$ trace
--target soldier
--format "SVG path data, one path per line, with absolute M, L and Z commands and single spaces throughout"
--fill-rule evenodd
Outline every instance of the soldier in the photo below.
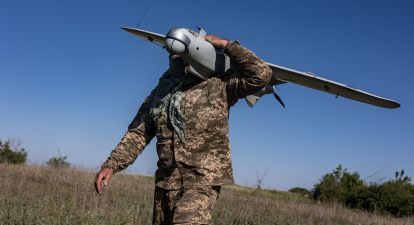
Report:
M 144 101 L 121 141 L 113 151 L 96 176 L 95 181 L 95 188 L 98 193 L 103 194 L 99 184 L 104 180 L 104 185 L 108 185 L 110 179 L 113 174 L 124 169 L 135 161 L 137 157 L 156 135 L 157 139 L 156 147 L 159 159 L 157 164 L 158 168 L 155 174 L 155 190 L 153 224 L 212 224 L 211 210 L 219 195 L 221 186 L 234 183 L 229 140 L 229 127 L 228 123 L 229 109 L 240 99 L 257 92 L 269 82 L 272 72 L 270 68 L 252 52 L 241 46 L 238 41 L 230 41 L 214 35 L 209 35 L 204 38 L 217 48 L 224 49 L 225 54 L 234 62 L 238 64 L 240 69 L 236 71 L 229 70 L 225 73 L 216 75 L 206 80 L 202 80 L 186 72 L 186 66 L 182 58 L 175 56 L 169 56 L 170 67 L 159 80 L 159 84 Z M 197 33 L 189 31 L 194 35 Z

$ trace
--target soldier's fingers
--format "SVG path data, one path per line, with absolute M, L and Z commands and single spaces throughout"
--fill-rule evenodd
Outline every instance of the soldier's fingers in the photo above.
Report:
M 104 185 L 107 186 L 112 175 L 109 173 L 107 173 L 105 178 Z
M 228 40 L 217 36 L 212 34 L 205 36 L 205 40 L 209 42 L 215 47 L 220 49 L 224 49 L 225 45 L 227 44 Z
M 211 42 L 212 36 L 211 38 L 211 34 L 206 36 L 205 35 L 205 40 L 209 42 Z
M 186 28 L 193 36 L 198 37 L 198 33 L 195 32 L 187 28 Z
M 103 178 L 102 174 L 98 174 L 97 177 L 97 178 L 95 182 L 95 188 L 98 194 L 101 194 L 102 192 L 100 188 L 100 184 L 102 180 L 102 176 Z
M 94 184 L 95 189 L 97 190 L 97 186 L 96 183 L 98 178 L 98 174 L 100 173 L 97 173 L 95 177 Z

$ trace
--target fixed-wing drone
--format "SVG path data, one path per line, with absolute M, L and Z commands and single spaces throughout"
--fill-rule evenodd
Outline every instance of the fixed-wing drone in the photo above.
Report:
M 193 35 L 186 28 L 175 27 L 170 30 L 167 35 L 163 35 L 143 30 L 132 28 L 120 27 L 124 30 L 145 41 L 153 43 L 164 48 L 171 54 L 180 56 L 188 65 L 188 72 L 200 78 L 205 80 L 217 73 L 225 73 L 228 69 L 237 70 L 237 65 L 230 60 L 224 53 L 222 49 L 218 49 L 204 39 L 206 32 L 200 27 L 198 35 Z M 266 64 L 273 70 L 273 76 L 269 82 L 263 89 L 256 93 L 245 98 L 248 105 L 252 108 L 263 95 L 273 93 L 276 99 L 285 107 L 279 96 L 274 92 L 275 86 L 289 82 L 335 95 L 358 101 L 380 107 L 387 108 L 396 108 L 401 107 L 399 103 L 395 101 L 377 96 L 349 86 L 316 76 L 312 73 L 308 72 L 302 72 L 269 63 Z

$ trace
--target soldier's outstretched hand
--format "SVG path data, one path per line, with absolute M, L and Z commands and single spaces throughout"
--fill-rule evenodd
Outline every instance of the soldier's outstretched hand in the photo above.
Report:
M 96 174 L 94 185 L 96 190 L 99 195 L 100 195 L 103 193 L 100 187 L 101 181 L 104 180 L 104 185 L 107 186 L 111 177 L 112 177 L 113 173 L 114 172 L 110 169 L 108 168 L 104 168 Z
M 225 45 L 226 46 L 228 42 L 228 40 L 217 36 L 212 34 L 205 36 L 205 40 L 209 42 L 215 47 L 220 49 L 224 49 Z

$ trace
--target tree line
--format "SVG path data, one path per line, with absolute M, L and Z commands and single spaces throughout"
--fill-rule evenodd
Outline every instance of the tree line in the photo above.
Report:
M 367 183 L 361 179 L 358 172 L 350 173 L 340 165 L 330 173 L 325 174 L 314 186 L 310 191 L 302 188 L 295 188 L 288 191 L 304 195 L 308 195 L 317 202 L 332 202 L 334 201 L 342 203 L 348 207 L 364 210 L 370 212 L 374 212 L 386 215 L 394 215 L 395 217 L 410 216 L 414 215 L 414 185 L 411 184 L 411 178 L 405 175 L 403 170 L 395 173 L 395 178 L 389 180 L 384 182 L 380 181 Z

